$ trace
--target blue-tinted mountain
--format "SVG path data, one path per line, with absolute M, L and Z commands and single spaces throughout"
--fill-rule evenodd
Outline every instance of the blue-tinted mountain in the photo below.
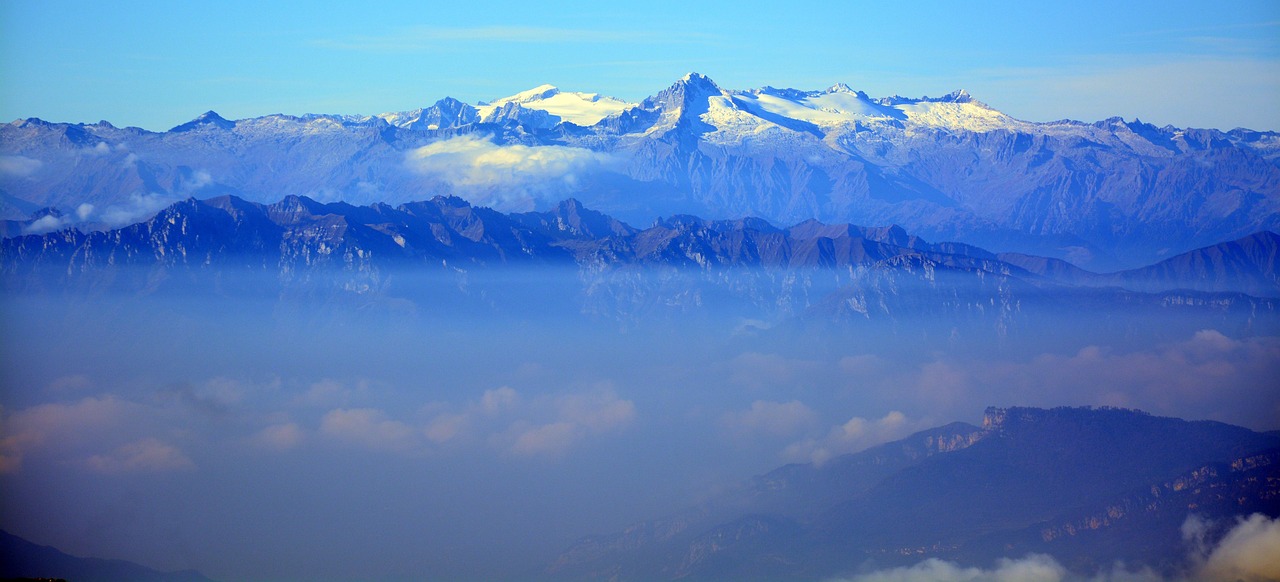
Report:
M 826 223 L 897 224 L 926 239 L 958 241 L 992 250 L 1066 259 L 1093 272 L 1138 267 L 1175 254 L 1264 231 L 1280 231 L 1280 133 L 1164 127 L 1116 118 L 1090 123 L 1071 121 L 1033 123 L 1015 119 L 959 90 L 940 98 L 870 97 L 841 84 L 819 91 L 767 88 L 729 90 L 694 72 L 637 104 L 545 86 L 486 104 L 471 105 L 446 97 L 422 109 L 377 115 L 276 115 L 229 121 L 211 111 L 163 133 L 106 124 L 66 124 L 27 118 L 0 126 L 0 152 L 12 169 L 0 175 L 10 220 L 24 207 L 58 207 L 70 216 L 79 204 L 92 203 L 99 211 L 132 209 L 141 196 L 175 200 L 231 194 L 256 202 L 271 202 L 287 195 L 392 205 L 444 195 L 513 201 L 501 210 L 545 211 L 566 197 L 640 225 L 661 215 L 692 214 L 718 220 L 754 215 L 781 225 L 813 219 Z M 407 161 L 418 148 L 467 135 L 504 146 L 574 148 L 555 153 L 580 156 L 587 151 L 610 159 L 567 180 L 557 173 L 540 183 L 482 185 L 444 173 L 423 171 Z
M 998 254 L 1000 260 L 1054 280 L 1074 285 L 1103 286 L 1116 286 L 1138 291 L 1162 291 L 1180 289 L 1213 292 L 1242 292 L 1263 297 L 1280 297 L 1280 235 L 1269 231 L 1263 231 L 1239 239 L 1189 251 L 1145 267 L 1105 274 L 1093 273 L 1062 260 L 1011 253 Z
M 1121 561 L 1169 571 L 1185 566 L 1186 552 L 1179 529 L 1190 513 L 1219 519 L 1257 512 L 1279 516 L 1280 441 L 1276 436 L 1215 422 L 1191 422 L 1120 409 L 1059 408 L 1055 409 L 991 408 L 980 426 L 958 423 L 918 433 L 903 440 L 833 459 L 822 465 L 788 465 L 749 481 L 737 489 L 678 515 L 633 525 L 622 532 L 583 538 L 547 568 L 551 578 L 591 580 L 812 580 L 852 573 L 869 563 L 884 566 L 913 563 L 932 557 L 985 566 L 991 559 L 1033 551 L 1046 553 L 1084 573 Z
M 1256 243 L 1235 242 L 1170 263 L 1199 265 L 1195 257 L 1208 254 L 1230 269 L 1144 277 L 1144 271 L 1108 275 L 1047 269 L 1057 260 L 996 254 L 964 243 L 931 242 L 900 228 L 826 224 L 810 220 L 782 229 L 762 219 L 710 220 L 686 214 L 661 218 L 639 229 L 569 199 L 546 211 L 506 214 L 449 196 L 391 206 L 380 202 L 364 207 L 291 195 L 271 205 L 223 196 L 178 202 L 145 221 L 118 229 L 83 233 L 73 228 L 0 240 L 0 278 L 6 290 L 19 293 L 236 294 L 285 300 L 299 297 L 358 306 L 402 304 L 433 313 L 515 309 L 633 324 L 670 318 L 704 317 L 858 327 L 947 338 L 964 329 L 999 338 L 1014 337 L 1040 320 L 1064 313 L 1092 314 L 1071 319 L 1081 326 L 1120 326 L 1139 314 L 1178 313 L 1192 326 L 1270 329 L 1280 311 L 1265 273 L 1274 273 L 1274 255 L 1259 250 L 1271 239 L 1261 235 Z
M 135 563 L 122 560 L 77 557 L 66 554 L 53 547 L 38 545 L 4 531 L 0 532 L 0 578 L 47 579 L 61 579 L 77 582 L 212 582 L 208 578 L 195 571 L 161 572 Z

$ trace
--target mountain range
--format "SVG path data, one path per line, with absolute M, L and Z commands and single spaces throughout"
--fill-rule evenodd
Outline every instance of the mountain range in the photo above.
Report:
M 0 126 L 0 190 L 5 219 L 31 221 L 45 207 L 59 213 L 26 228 L 34 234 L 72 224 L 101 229 L 124 226 L 179 200 L 232 195 L 257 203 L 295 196 L 357 204 L 399 204 L 451 194 L 504 211 L 545 211 L 567 197 L 636 224 L 661 215 L 693 214 L 721 221 L 751 216 L 786 225 L 813 218 L 826 223 L 895 224 L 931 240 L 953 240 L 998 251 L 1060 258 L 1095 271 L 1139 267 L 1197 248 L 1280 228 L 1280 133 L 1156 127 L 1136 120 L 1029 122 L 1014 119 L 960 91 L 936 98 L 872 97 L 841 84 L 817 91 L 771 88 L 729 90 L 694 72 L 640 103 L 543 86 L 488 103 L 472 105 L 447 97 L 419 110 L 378 115 L 278 115 L 230 121 L 211 111 L 165 132 L 26 119 Z
M 777 323 L 803 321 L 863 325 L 951 325 L 961 321 L 1003 336 L 1039 317 L 1071 312 L 1079 322 L 1086 312 L 1119 326 L 1126 313 L 1173 312 L 1206 317 L 1201 325 L 1272 329 L 1280 297 L 1280 235 L 1267 231 L 1185 253 L 1143 268 L 1098 274 L 1056 259 L 990 251 L 962 243 L 930 242 L 897 226 L 875 227 L 805 221 L 783 228 L 762 219 L 709 220 L 689 215 L 663 217 L 640 229 L 569 199 L 543 212 L 504 213 L 449 196 L 398 205 L 327 203 L 293 195 L 271 205 L 228 196 L 178 202 L 145 221 L 118 229 L 84 233 L 73 228 L 0 240 L 0 272 L 8 292 L 44 293 L 213 294 L 229 298 L 266 296 L 283 305 L 298 298 L 357 307 L 412 305 L 421 312 L 502 313 L 514 310 L 543 315 L 581 316 L 627 323 L 697 314 Z
M 821 579 L 937 558 L 983 566 L 998 557 L 1048 554 L 1074 572 L 1091 575 L 1120 563 L 1146 566 L 1165 575 L 1186 571 L 1191 559 L 1180 529 L 1191 514 L 1210 521 L 1256 512 L 1278 515 L 1277 484 L 1280 480 L 1280 436 L 1207 421 L 1191 422 L 1115 408 L 989 408 L 980 426 L 958 422 L 920 432 L 900 440 L 816 464 L 787 464 L 680 513 L 631 525 L 622 531 L 585 537 L 566 549 L 546 570 L 555 579 L 606 580 L 744 580 Z
M 1198 553 L 1225 541 L 1238 515 L 1280 516 L 1280 433 L 1255 431 L 1214 421 L 1189 421 L 1120 408 L 988 408 L 980 425 L 956 422 L 917 432 L 905 438 L 816 463 L 789 464 L 743 481 L 682 510 L 630 525 L 619 531 L 584 536 L 555 556 L 535 580 L 820 580 L 939 559 L 969 567 L 983 567 L 1005 557 L 1047 556 L 1076 575 L 1114 574 L 1116 567 L 1148 569 L 1140 578 L 1201 579 L 1193 574 L 1206 556 Z M 89 581 L 208 581 L 196 571 L 163 573 L 126 561 L 75 557 L 0 531 L 0 576 L 52 577 Z M 1197 539 L 1188 539 L 1187 523 L 1201 524 Z
M 212 582 L 208 578 L 193 570 L 162 572 L 135 563 L 122 560 L 80 557 L 69 555 L 55 548 L 36 544 L 4 531 L 0 529 L 0 554 L 4 559 L 0 564 L 0 578 L 7 580 L 49 580 L 58 579 L 79 582 Z

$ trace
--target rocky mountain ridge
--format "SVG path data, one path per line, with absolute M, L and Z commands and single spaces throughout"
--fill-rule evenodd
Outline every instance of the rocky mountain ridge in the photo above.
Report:
M 1108 408 L 989 408 L 981 427 L 958 422 L 818 465 L 789 465 L 759 477 L 684 514 L 633 526 L 621 533 L 583 538 L 547 568 L 556 579 L 694 579 L 703 580 L 810 579 L 848 574 L 870 561 L 880 566 L 909 563 L 935 557 L 977 565 L 1018 550 L 1048 553 L 1079 572 L 1099 571 L 1119 559 L 1169 573 L 1187 565 L 1179 527 L 1193 511 L 1209 519 L 1252 513 L 1280 514 L 1277 437 L 1223 424 L 1155 417 L 1136 411 Z
M 944 338 L 968 331 L 999 340 L 1033 329 L 1036 322 L 1059 313 L 1091 314 L 1080 325 L 1122 326 L 1136 314 L 1179 314 L 1197 328 L 1272 329 L 1280 312 L 1275 233 L 1263 233 L 1189 254 L 1144 270 L 1099 275 L 1052 259 L 993 253 L 964 243 L 930 242 L 897 226 L 873 227 L 805 221 L 783 229 L 761 219 L 709 220 L 685 214 L 661 218 L 639 229 L 569 199 L 544 212 L 503 213 L 448 196 L 398 205 L 326 203 L 294 195 L 269 205 L 225 195 L 205 200 L 189 199 L 170 206 L 148 220 L 119 229 L 83 233 L 71 227 L 42 235 L 23 235 L 0 240 L 0 281 L 8 292 L 46 294 L 114 293 L 169 296 L 262 297 L 294 310 L 317 301 L 366 313 L 410 304 L 417 313 L 487 314 L 518 312 L 537 317 L 583 317 L 629 326 L 707 317 L 726 323 L 750 321 L 768 327 L 790 322 L 850 329 L 868 326 Z
M 69 218 L 86 203 L 85 223 L 114 227 L 163 201 L 231 194 L 260 203 L 294 195 L 359 204 L 408 202 L 451 193 L 507 211 L 546 210 L 566 196 L 638 224 L 660 215 L 693 214 L 721 219 L 755 215 L 780 224 L 815 219 L 828 223 L 897 224 L 928 238 L 959 241 L 996 250 L 1070 259 L 1095 271 L 1138 266 L 1192 249 L 1280 227 L 1280 134 L 1239 129 L 1226 131 L 1161 127 L 1115 118 L 1094 123 L 1018 121 L 960 91 L 940 98 L 873 98 L 839 84 L 821 92 L 784 89 L 725 90 L 703 75 L 691 74 L 639 104 L 546 88 L 475 106 L 447 98 L 420 110 L 375 116 L 330 115 L 276 116 L 230 121 L 210 112 L 164 133 L 99 124 L 66 124 L 27 119 L 0 126 L 0 151 L 12 170 L 0 175 L 7 219 L 29 218 L 30 205 L 57 207 Z M 478 174 L 457 174 L 457 164 L 477 168 Z M 446 155 L 455 165 L 422 162 Z

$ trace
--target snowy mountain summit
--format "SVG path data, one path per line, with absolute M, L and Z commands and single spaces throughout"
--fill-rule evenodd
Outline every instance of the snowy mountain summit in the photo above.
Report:
M 818 91 L 787 88 L 726 89 L 705 75 L 690 73 L 640 102 L 542 85 L 485 103 L 471 104 L 446 96 L 421 109 L 372 115 L 274 115 L 230 121 L 211 111 L 163 133 L 98 124 L 49 123 L 34 118 L 0 126 L 0 213 L 20 223 L 9 232 L 74 226 L 89 229 L 122 225 L 179 199 L 233 195 L 262 203 L 293 195 L 363 204 L 409 202 L 447 193 L 504 211 L 540 210 L 570 197 L 631 222 L 645 224 L 662 215 L 687 214 L 730 219 L 754 216 L 787 225 L 805 220 L 887 226 L 894 223 L 927 237 L 1067 259 L 1096 269 L 1132 266 L 1264 230 L 1280 231 L 1280 134 L 1239 129 L 1228 131 L 1165 127 L 1124 120 L 1031 122 L 1016 119 L 960 90 L 937 97 L 873 97 L 840 82 Z M 56 207 L 62 218 L 37 221 L 36 210 Z

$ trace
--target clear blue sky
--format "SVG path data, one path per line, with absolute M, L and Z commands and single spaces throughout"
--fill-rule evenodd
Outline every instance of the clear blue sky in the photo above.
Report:
M 1280 130 L 1280 1 L 1264 0 L 1035 3 L 1031 2 L 701 2 L 657 0 L 624 3 L 452 2 L 108 2 L 4 0 L 0 2 L 0 120 L 37 116 L 52 121 L 115 123 L 162 131 L 211 108 L 232 119 L 275 113 L 375 113 L 416 108 L 448 95 L 470 102 L 505 96 L 543 83 L 637 100 L 660 90 L 688 71 L 701 71 L 728 89 L 766 86 L 818 89 L 840 81 L 873 95 L 940 95 L 960 87 L 1015 117 L 1036 121 L 1070 118 L 1091 121 L 1113 116 L 1181 126 Z

